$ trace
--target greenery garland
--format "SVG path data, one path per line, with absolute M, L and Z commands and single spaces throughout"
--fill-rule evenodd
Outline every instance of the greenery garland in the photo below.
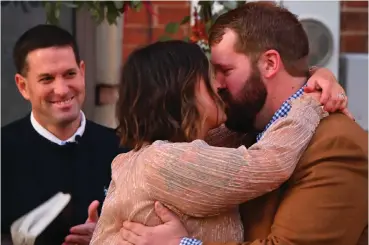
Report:
M 2 1 L 0 5 L 5 6 L 9 4 L 13 4 L 15 6 L 21 6 L 24 12 L 28 12 L 30 8 L 43 7 L 45 10 L 47 23 L 55 25 L 59 25 L 60 12 L 62 7 L 65 7 L 75 9 L 78 11 L 84 7 L 90 12 L 92 18 L 99 24 L 106 19 L 109 24 L 116 24 L 117 19 L 123 15 L 123 13 L 131 9 L 135 11 L 139 11 L 143 5 L 147 5 L 147 1 L 134 1 L 129 1 Z
M 78 11 L 83 8 L 86 8 L 89 12 L 92 18 L 99 24 L 105 20 L 110 24 L 116 24 L 118 19 L 127 11 L 133 11 L 138 12 L 144 7 L 152 14 L 156 14 L 152 12 L 150 1 L 138 1 L 133 0 L 129 1 L 47 1 L 2 1 L 0 5 L 4 6 L 11 4 L 21 7 L 24 12 L 28 12 L 30 8 L 41 7 L 45 8 L 46 19 L 47 23 L 57 25 L 59 24 L 60 12 L 62 7 L 72 8 Z M 245 3 L 245 1 L 198 1 L 198 7 L 193 15 L 195 23 L 192 27 L 191 37 L 185 37 L 184 40 L 197 43 L 208 55 L 210 51 L 207 42 L 208 38 L 208 32 L 215 19 L 221 14 L 227 11 Z M 172 35 L 178 32 L 181 26 L 189 23 L 190 19 L 190 15 L 186 16 L 179 22 L 168 22 L 165 28 L 165 34 L 160 39 L 161 41 L 172 39 Z M 221 12 L 214 13 L 214 4 L 220 5 L 223 7 Z

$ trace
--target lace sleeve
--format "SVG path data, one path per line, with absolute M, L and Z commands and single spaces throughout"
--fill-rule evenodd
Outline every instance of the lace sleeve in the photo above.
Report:
M 152 198 L 174 207 L 185 214 L 198 217 L 216 215 L 246 201 L 271 191 L 277 188 L 290 177 L 299 159 L 306 148 L 320 121 L 326 114 L 315 100 L 309 97 L 303 97 L 292 102 L 292 109 L 288 115 L 274 123 L 265 133 L 259 142 L 247 149 L 243 146 L 236 148 L 227 148 L 210 146 L 202 140 L 196 140 L 190 143 L 167 143 L 160 141 L 155 142 L 145 158 L 146 164 L 145 176 Z

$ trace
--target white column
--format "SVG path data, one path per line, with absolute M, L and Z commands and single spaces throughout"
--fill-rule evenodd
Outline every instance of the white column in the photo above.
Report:
M 86 94 L 85 101 L 83 106 L 83 110 L 85 114 L 88 119 L 93 120 L 94 116 L 95 108 L 95 96 L 96 74 L 96 53 L 95 51 L 96 41 L 94 37 L 96 36 L 96 25 L 95 21 L 91 17 L 90 12 L 85 8 L 76 12 L 76 38 L 79 48 L 81 58 L 85 63 L 86 68 L 85 75 L 85 80 Z
M 123 33 L 122 25 L 123 19 L 119 18 L 116 25 L 109 25 L 107 21 L 105 21 L 98 26 L 96 32 L 96 84 L 117 85 L 119 82 L 122 58 L 122 31 Z M 105 126 L 116 128 L 117 124 L 115 113 L 116 108 L 115 104 L 96 106 L 94 113 L 94 121 Z

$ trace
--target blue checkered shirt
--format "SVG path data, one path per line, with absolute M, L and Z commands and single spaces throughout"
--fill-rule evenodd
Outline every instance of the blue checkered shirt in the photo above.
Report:
M 282 105 L 275 113 L 270 121 L 266 126 L 262 132 L 257 135 L 257 141 L 259 141 L 267 129 L 278 119 L 287 115 L 291 108 L 291 106 L 289 103 L 290 100 L 295 99 L 299 97 L 303 94 L 305 85 L 301 88 L 294 94 L 285 101 Z M 192 238 L 183 238 L 180 243 L 179 245 L 203 245 L 202 241 Z
M 266 126 L 262 132 L 257 135 L 256 140 L 259 141 L 267 129 L 279 118 L 287 116 L 287 115 L 291 108 L 291 105 L 288 103 L 293 99 L 295 99 L 299 97 L 303 94 L 305 85 L 302 87 L 294 94 L 285 101 L 284 102 L 281 107 L 277 110 L 270 121 Z
M 203 244 L 201 240 L 199 240 L 192 238 L 188 238 L 186 237 L 182 239 L 179 245 L 201 245 Z

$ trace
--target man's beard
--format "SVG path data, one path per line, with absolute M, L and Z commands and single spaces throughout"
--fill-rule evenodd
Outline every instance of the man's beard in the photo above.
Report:
M 246 133 L 250 132 L 255 131 L 254 125 L 256 116 L 260 111 L 263 107 L 265 103 L 267 95 L 267 91 L 265 86 L 261 79 L 259 71 L 255 66 L 249 79 L 245 80 L 245 85 L 237 96 L 232 96 L 227 89 L 219 91 L 219 94 L 225 103 L 226 105 L 226 110 L 227 120 L 225 124 L 229 129 L 237 132 Z

